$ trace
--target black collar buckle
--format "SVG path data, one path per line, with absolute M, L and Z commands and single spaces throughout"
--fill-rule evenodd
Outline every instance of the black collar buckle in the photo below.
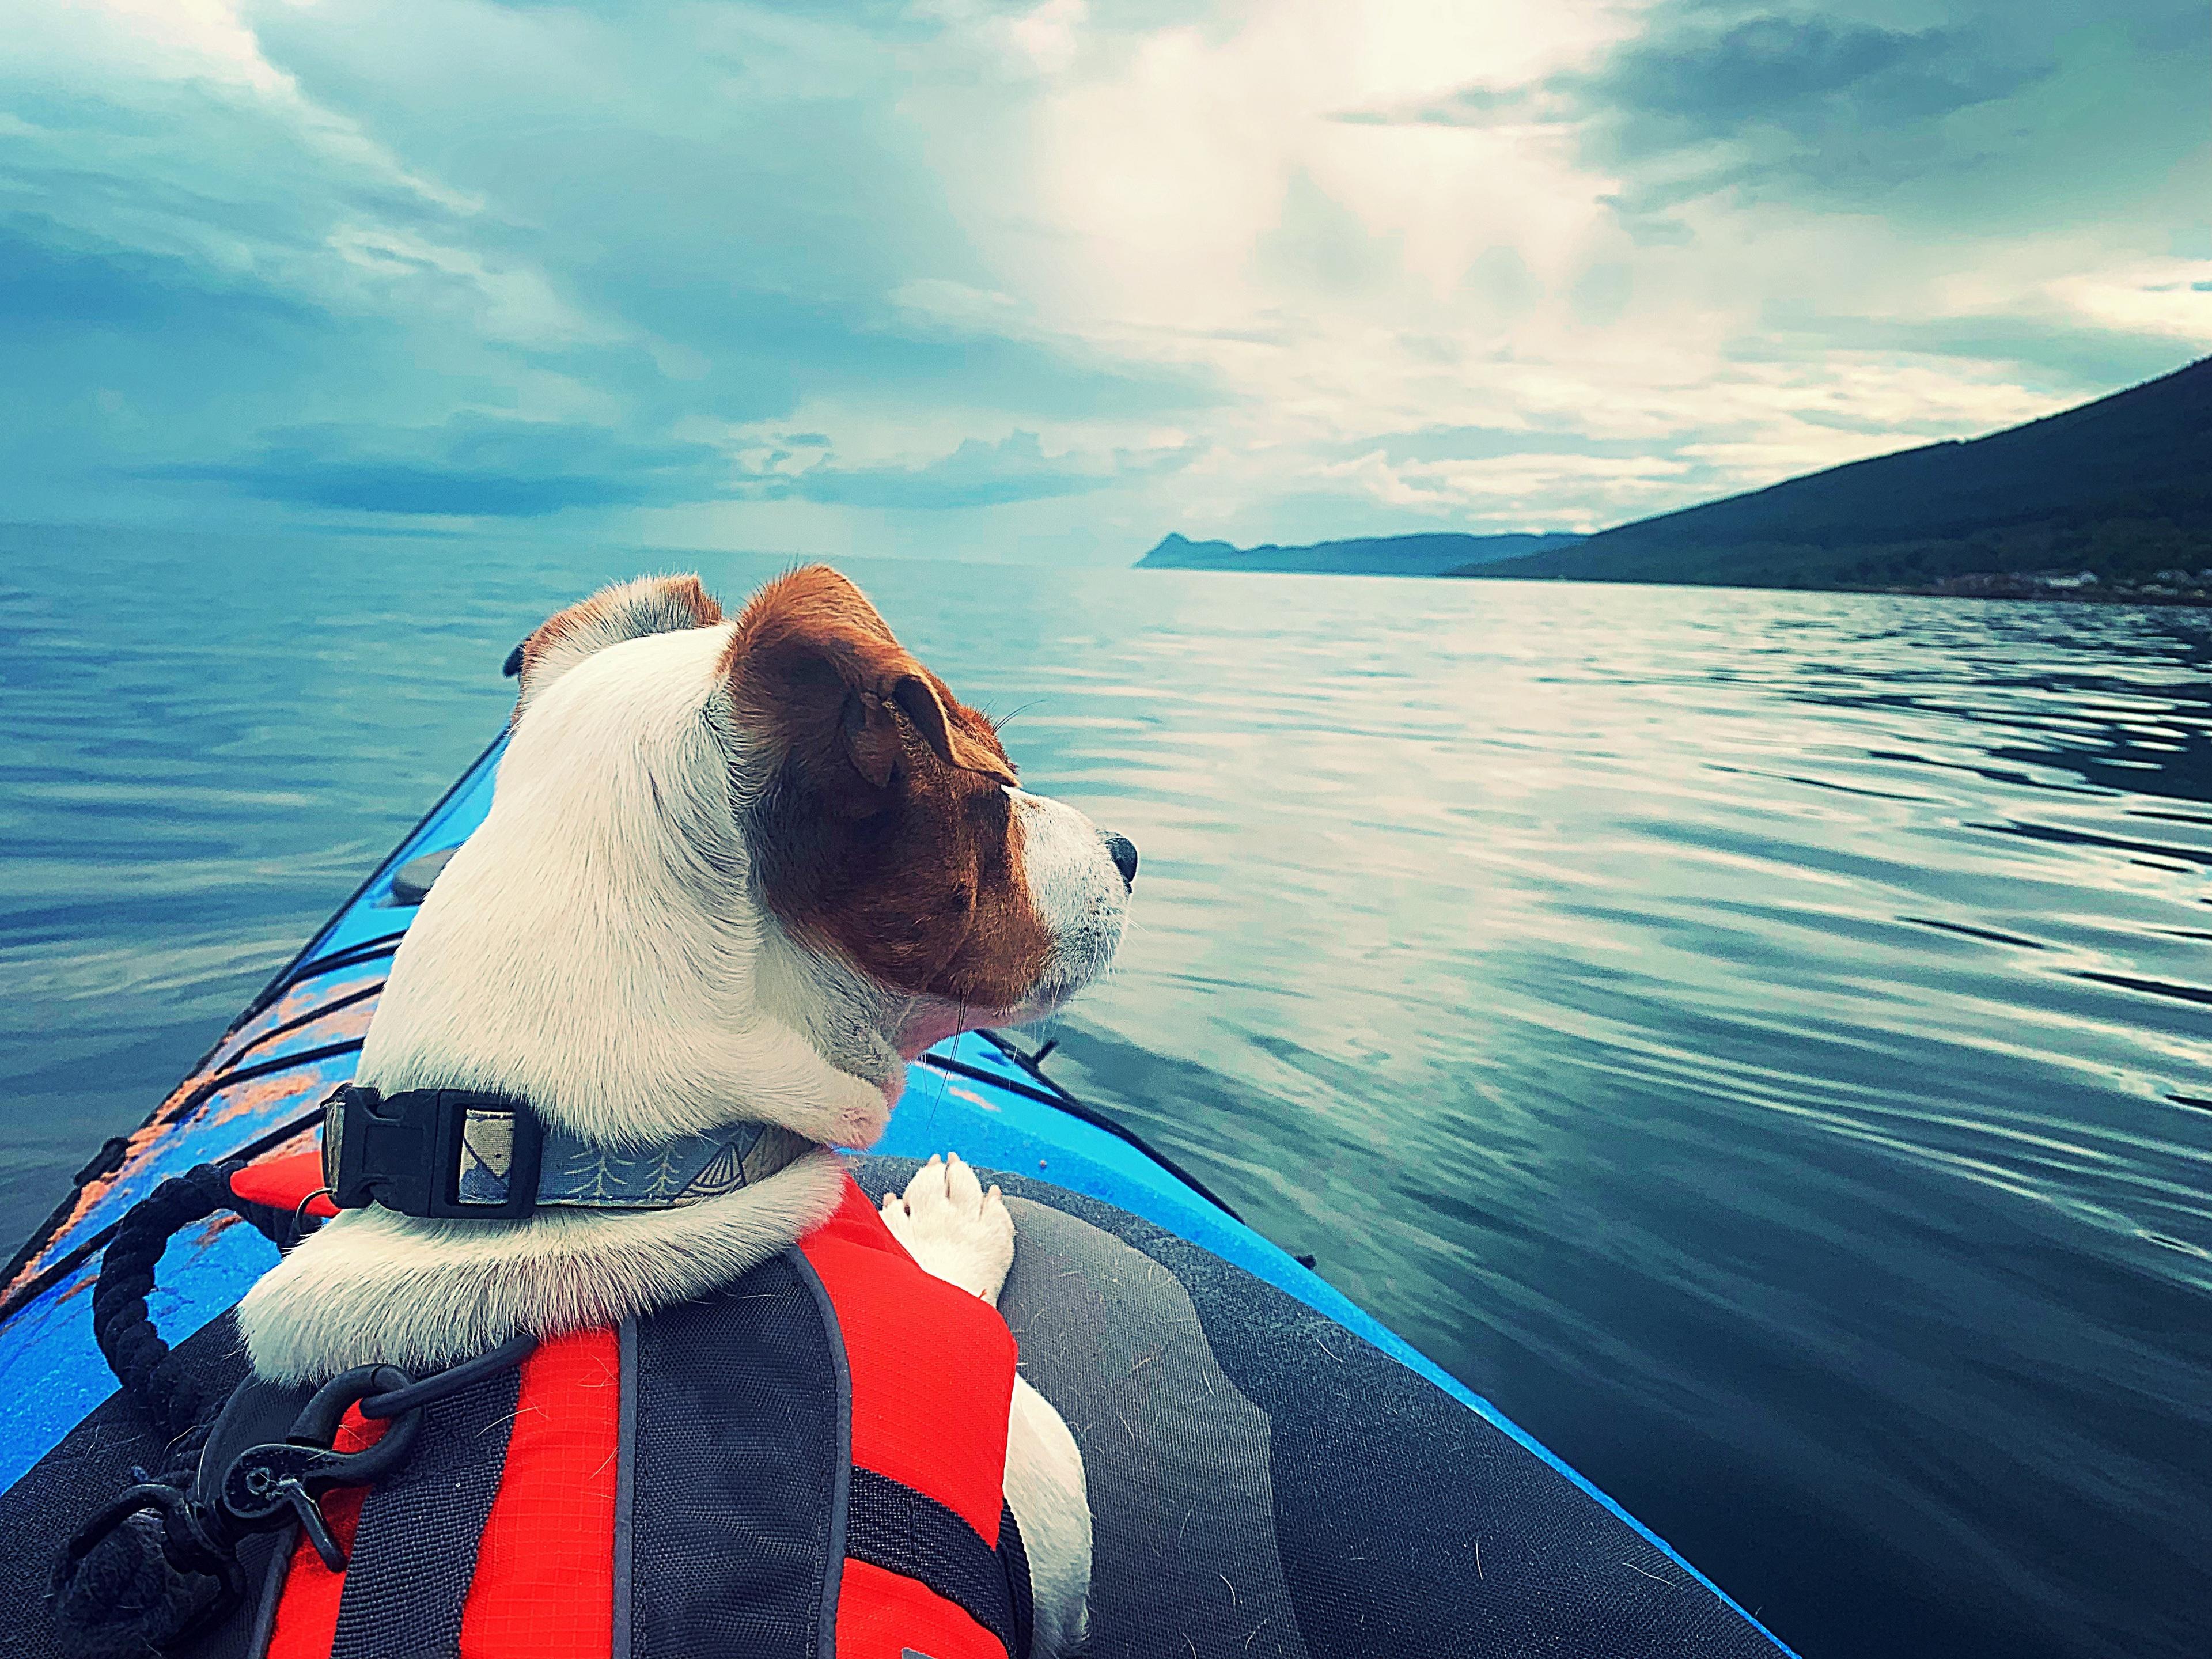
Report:
M 403 1214 L 434 1218 L 516 1219 L 528 1217 L 535 1209 L 544 1137 L 543 1126 L 526 1103 L 512 1097 L 459 1089 L 421 1089 L 386 1096 L 374 1088 L 347 1083 L 325 1100 L 322 1154 L 325 1184 L 339 1208 L 358 1208 L 374 1203 Z

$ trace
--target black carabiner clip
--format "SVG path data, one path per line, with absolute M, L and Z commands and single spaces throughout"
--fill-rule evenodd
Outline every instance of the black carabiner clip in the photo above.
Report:
M 319 1389 L 297 1416 L 285 1442 L 254 1445 L 237 1455 L 223 1474 L 217 1494 L 222 1510 L 244 1529 L 267 1530 L 295 1518 L 323 1562 L 333 1572 L 343 1572 L 348 1561 L 317 1501 L 333 1486 L 369 1485 L 406 1457 L 421 1427 L 421 1407 L 393 1414 L 379 1441 L 359 1452 L 341 1453 L 332 1446 L 346 1410 L 362 1400 L 413 1386 L 414 1379 L 396 1366 L 368 1364 L 343 1372 Z

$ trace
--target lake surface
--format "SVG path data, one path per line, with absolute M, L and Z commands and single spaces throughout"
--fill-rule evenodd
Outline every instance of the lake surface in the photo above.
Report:
M 906 639 L 964 696 L 1000 714 L 1030 785 L 1073 800 L 1142 847 L 1136 921 L 1114 978 L 1054 1028 L 1062 1080 L 1128 1118 L 1292 1249 L 1578 1466 L 1813 1659 L 2203 1654 L 2212 1598 L 2212 619 L 2198 612 L 1809 594 L 848 562 Z M 14 530 L 0 541 L 0 1230 L 25 1234 L 103 1136 L 132 1125 L 484 743 L 509 707 L 500 659 L 542 616 L 606 578 L 691 567 L 735 600 L 778 561 L 399 541 L 264 541 Z

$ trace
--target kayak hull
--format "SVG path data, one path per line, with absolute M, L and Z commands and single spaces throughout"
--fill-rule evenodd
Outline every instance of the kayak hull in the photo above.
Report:
M 884 1139 L 854 1170 L 878 1193 L 924 1157 L 951 1150 L 994 1176 L 1017 1201 L 1018 1259 L 1005 1304 L 1032 1380 L 1061 1408 L 1084 1447 L 1100 1525 L 1097 1652 L 1172 1652 L 1177 1632 L 1193 1653 L 1463 1651 L 1782 1653 L 1787 1650 L 1646 1528 L 1493 1407 L 1239 1219 L 1187 1174 L 1063 1091 L 1002 1036 L 969 1032 L 917 1060 Z M 501 744 L 494 743 L 135 1133 L 108 1142 L 8 1273 L 0 1320 L 0 1541 L 46 1509 L 56 1468 L 128 1443 L 112 1380 L 92 1339 L 90 1296 L 109 1231 L 162 1180 L 200 1164 L 311 1147 L 323 1096 L 351 1076 L 380 987 L 439 853 L 463 842 L 488 810 Z M 276 1256 L 253 1229 L 218 1217 L 171 1240 L 149 1310 L 167 1341 L 234 1366 L 228 1312 Z M 1164 1548 L 1157 1529 L 1181 1524 L 1182 1549 Z M 1116 1286 L 1085 1304 L 1074 1287 Z M 1189 1398 L 1149 1392 L 1171 1377 Z M 1188 1547 L 1194 1516 L 1209 1543 Z

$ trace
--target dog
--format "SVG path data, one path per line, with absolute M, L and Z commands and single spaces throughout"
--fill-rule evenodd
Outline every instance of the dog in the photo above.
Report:
M 357 1081 L 380 1091 L 463 1087 L 523 1097 L 550 1129 L 631 1148 L 736 1123 L 769 1125 L 747 1158 L 753 1180 L 725 1195 L 652 1211 L 544 1210 L 521 1222 L 423 1220 L 374 1206 L 346 1211 L 288 1255 L 241 1302 L 238 1320 L 257 1376 L 291 1384 L 375 1362 L 421 1372 L 460 1362 L 515 1335 L 595 1328 L 705 1295 L 792 1245 L 829 1218 L 844 1188 L 835 1147 L 866 1147 L 884 1131 L 913 1056 L 958 1030 L 1033 1019 L 1055 1010 L 1105 970 L 1122 935 L 1136 851 L 1070 806 L 1025 792 L 992 726 L 904 649 L 857 586 L 817 565 L 768 583 L 732 620 L 693 575 L 614 586 L 548 619 L 520 648 L 520 694 L 489 815 L 440 875 L 397 954 L 362 1054 Z M 1009 1422 L 1005 1491 L 1030 1554 L 1037 1654 L 1064 1655 L 1085 1636 L 1092 1534 L 1080 1450 L 1054 1407 L 1017 1378 Z M 994 1304 L 1012 1261 L 1014 1226 L 999 1193 L 955 1157 L 933 1160 L 882 1207 L 888 1227 L 925 1270 Z

